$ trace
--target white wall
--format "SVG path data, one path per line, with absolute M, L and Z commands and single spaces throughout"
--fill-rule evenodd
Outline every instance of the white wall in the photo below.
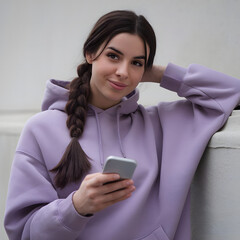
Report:
M 192 240 L 240 240 L 240 193 L 239 189 L 240 177 L 240 110 L 234 110 L 224 127 L 218 132 L 214 134 L 209 143 L 199 165 L 192 184 L 191 193 L 192 235 L 193 236 Z
M 102 14 L 114 9 L 130 9 L 146 16 L 152 24 L 156 32 L 158 43 L 156 63 L 165 65 L 170 61 L 186 67 L 190 63 L 199 63 L 234 76 L 240 76 L 239 64 L 240 60 L 240 50 L 239 46 L 240 32 L 240 16 L 239 12 L 240 6 L 240 0 L 160 0 L 123 0 L 119 1 L 105 0 L 90 0 L 86 1 L 72 0 L 0 0 L 0 28 L 1 32 L 0 43 L 0 77 L 1 81 L 0 96 L 0 111 L 15 110 L 39 110 L 46 80 L 52 78 L 70 80 L 76 75 L 75 70 L 82 58 L 82 45 L 91 27 Z

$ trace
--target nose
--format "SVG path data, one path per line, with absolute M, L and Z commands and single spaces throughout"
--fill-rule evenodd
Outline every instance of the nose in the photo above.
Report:
M 128 70 L 129 72 L 128 68 L 128 64 L 125 62 L 121 62 L 123 63 L 119 63 L 116 70 L 116 75 L 122 80 L 127 79 L 128 77 L 128 73 L 129 75 Z

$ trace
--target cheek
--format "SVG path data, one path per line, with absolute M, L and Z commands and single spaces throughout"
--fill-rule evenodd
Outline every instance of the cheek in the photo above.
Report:
M 114 71 L 113 66 L 107 62 L 105 62 L 107 61 L 103 62 L 100 64 L 96 65 L 94 69 L 92 70 L 95 72 L 92 72 L 96 74 L 94 75 L 102 76 L 106 76 L 113 73 Z
M 144 72 L 145 71 L 140 71 L 134 74 L 134 79 L 133 83 L 134 85 L 138 85 L 138 84 L 141 80 L 143 76 Z

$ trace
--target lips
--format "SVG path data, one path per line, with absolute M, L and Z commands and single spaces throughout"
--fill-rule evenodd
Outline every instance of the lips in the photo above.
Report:
M 109 80 L 110 85 L 115 89 L 120 90 L 122 90 L 127 87 L 127 85 L 122 83 Z

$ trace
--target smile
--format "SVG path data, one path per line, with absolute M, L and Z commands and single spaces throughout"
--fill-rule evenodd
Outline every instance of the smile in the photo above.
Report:
M 109 80 L 110 85 L 115 89 L 120 90 L 122 90 L 127 87 L 127 85 L 122 83 L 111 81 Z

